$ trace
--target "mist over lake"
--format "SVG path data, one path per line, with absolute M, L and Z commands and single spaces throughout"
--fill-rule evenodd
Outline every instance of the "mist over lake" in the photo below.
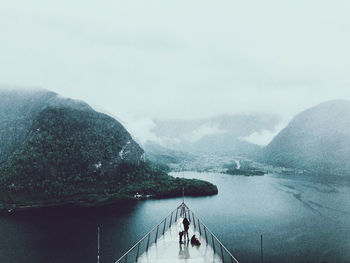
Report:
M 210 173 L 184 172 L 185 178 L 200 178 L 216 184 L 219 190 L 218 196 L 185 198 L 185 202 L 207 225 L 227 247 L 240 262 L 260 262 L 260 234 L 263 234 L 265 262 L 349 262 L 350 254 L 350 233 L 349 184 L 315 182 L 299 176 L 284 178 L 278 175 L 270 175 L 250 177 Z M 182 198 L 125 202 L 107 207 L 83 209 L 69 208 L 35 210 L 30 212 L 0 216 L 0 228 L 2 234 L 0 238 L 0 261 L 4 263 L 27 262 L 29 257 L 31 262 L 96 262 L 97 226 L 101 226 L 101 257 L 104 262 L 113 262 L 118 258 L 182 201 Z M 170 173 L 174 176 L 182 177 L 184 173 Z

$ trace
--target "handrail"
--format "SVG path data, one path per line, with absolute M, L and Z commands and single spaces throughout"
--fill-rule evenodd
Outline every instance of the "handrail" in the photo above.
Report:
M 197 218 L 197 219 L 205 228 L 215 239 L 220 245 L 229 255 L 236 263 L 240 263 L 239 262 L 230 252 L 222 243 L 208 227 L 197 217 L 191 209 L 190 210 L 186 204 L 183 204 L 188 210 L 189 211 L 192 213 L 192 216 Z M 207 242 L 208 244 L 210 243 L 208 242 Z
M 115 263 L 119 263 L 123 258 L 126 258 L 129 253 L 138 246 L 140 245 L 140 243 L 148 237 L 149 237 L 152 232 L 157 229 L 157 235 L 155 241 L 156 242 L 158 238 L 158 229 L 160 225 L 164 222 L 164 230 L 166 225 L 165 220 L 175 212 L 173 211 L 178 211 L 178 209 L 184 204 L 182 203 L 175 209 L 171 212 L 163 219 L 153 228 L 146 234 L 134 245 L 126 252 L 117 260 L 116 259 Z M 170 227 L 172 225 L 170 224 L 169 224 Z M 137 258 L 136 261 L 137 263 Z M 169 222 L 171 223 L 171 221 Z M 164 235 L 164 232 L 163 233 Z M 148 250 L 148 247 L 147 248 Z

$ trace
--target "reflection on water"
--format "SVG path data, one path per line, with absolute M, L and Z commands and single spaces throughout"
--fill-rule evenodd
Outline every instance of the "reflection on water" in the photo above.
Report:
M 186 198 L 186 203 L 208 226 L 241 262 L 260 262 L 260 234 L 264 235 L 264 253 L 266 262 L 350 262 L 350 187 L 343 185 L 315 183 L 309 180 L 285 178 L 271 175 L 260 177 L 234 176 L 210 173 L 195 173 L 189 172 L 184 175 L 189 178 L 202 178 L 218 185 L 219 195 L 208 197 Z M 37 211 L 0 216 L 0 263 L 32 262 L 46 263 L 51 262 L 96 262 L 97 226 L 101 226 L 101 257 L 104 262 L 113 262 L 128 249 L 181 202 L 181 198 L 170 199 L 124 202 L 112 206 L 92 209 L 78 209 L 70 208 L 37 210 Z M 185 256 L 185 247 L 179 249 L 179 255 Z
M 179 243 L 179 254 L 178 258 L 181 259 L 188 259 L 190 258 L 189 247 L 188 248 L 189 244 L 189 240 L 188 240 L 183 243 Z

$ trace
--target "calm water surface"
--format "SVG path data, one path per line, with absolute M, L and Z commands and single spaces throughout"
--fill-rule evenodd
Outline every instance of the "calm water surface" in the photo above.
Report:
M 286 178 L 274 175 L 267 175 L 260 177 L 233 176 L 220 174 L 186 172 L 185 178 L 202 178 L 218 185 L 219 194 L 211 197 L 185 198 L 186 203 L 208 226 L 241 262 L 260 262 L 260 233 L 264 238 L 264 254 L 265 262 L 334 262 L 341 263 L 350 262 L 350 185 L 340 184 L 319 183 L 299 178 Z M 72 262 L 96 262 L 97 226 L 101 226 L 101 256 L 104 263 L 113 262 L 120 256 L 181 202 L 181 198 L 170 199 L 126 202 L 107 207 L 90 209 L 56 208 L 9 214 L 0 216 L 0 263 L 35 262 L 41 263 Z M 174 177 L 183 175 L 173 173 Z

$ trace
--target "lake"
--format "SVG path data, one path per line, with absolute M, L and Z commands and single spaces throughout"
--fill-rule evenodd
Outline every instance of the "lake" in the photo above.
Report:
M 278 175 L 270 175 L 249 177 L 210 173 L 184 172 L 185 178 L 200 178 L 218 185 L 219 192 L 217 196 L 205 197 L 185 198 L 186 203 L 217 236 L 240 262 L 260 262 L 260 233 L 264 236 L 264 262 L 334 262 L 341 263 L 350 262 L 350 184 L 317 182 L 298 176 L 283 177 Z M 5 214 L 0 215 L 0 263 L 35 262 L 41 263 L 72 262 L 96 262 L 97 236 L 97 226 L 101 226 L 101 258 L 104 263 L 113 262 L 117 259 L 164 217 L 181 203 L 182 198 L 121 202 L 112 206 L 88 209 L 63 207 Z M 175 176 L 182 176 L 182 173 L 171 173 Z

